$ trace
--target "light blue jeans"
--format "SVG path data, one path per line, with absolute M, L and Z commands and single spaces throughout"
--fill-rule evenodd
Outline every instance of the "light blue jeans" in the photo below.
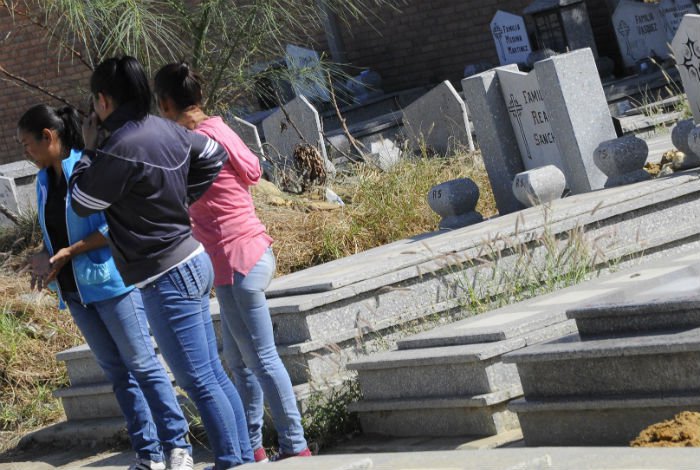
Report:
M 220 360 L 209 307 L 209 293 L 213 280 L 213 270 L 208 256 L 203 253 L 185 263 L 181 263 L 141 290 L 147 315 L 153 333 L 163 355 L 175 377 L 177 384 L 186 391 L 197 407 L 214 453 L 216 470 L 223 470 L 254 461 L 253 453 L 247 433 L 245 416 L 240 397 L 224 370 Z
M 264 406 L 263 395 L 268 403 L 274 425 L 279 437 L 280 452 L 287 454 L 297 454 L 307 447 L 300 416 L 290 378 L 277 352 L 274 341 L 272 321 L 264 292 L 273 277 L 276 266 L 273 251 L 269 247 L 248 275 L 234 272 L 233 285 L 217 286 L 216 293 L 221 307 L 223 351 L 224 359 L 233 374 L 235 384 L 242 398 L 248 422 L 248 431 L 253 449 L 261 448 Z
M 184 448 L 191 452 L 191 447 L 186 440 L 188 426 L 166 372 L 156 356 L 151 340 L 140 294 L 137 288 L 128 293 L 111 299 L 86 305 L 82 304 L 77 293 L 66 293 L 63 297 L 77 325 L 83 334 L 97 361 L 112 384 L 117 401 L 125 417 L 132 446 L 139 457 L 159 462 L 164 460 L 164 454 L 175 448 Z

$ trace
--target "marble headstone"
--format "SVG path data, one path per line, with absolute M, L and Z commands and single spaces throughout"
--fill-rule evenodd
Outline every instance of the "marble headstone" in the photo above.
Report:
M 319 99 L 323 101 L 329 101 L 330 97 L 326 85 L 326 78 L 321 63 L 319 55 L 316 51 L 309 49 L 289 44 L 286 48 L 285 62 L 290 72 L 292 87 L 297 97 L 304 96 L 312 100 Z
M 697 7 L 692 0 L 662 0 L 658 3 L 658 7 L 663 19 L 668 41 L 672 41 L 677 31 L 684 16 L 687 14 L 699 13 Z
M 681 78 L 695 122 L 700 124 L 700 15 L 696 14 L 689 14 L 684 17 L 672 43 L 672 47 L 677 65 Z
M 409 141 L 413 148 L 419 148 L 423 144 L 441 154 L 446 155 L 461 147 L 466 147 L 469 151 L 474 151 L 474 145 L 469 124 L 466 105 L 449 81 L 444 81 L 406 107 L 403 112 L 403 125 Z
M 9 177 L 0 176 L 0 204 L 14 213 L 19 215 L 20 211 L 17 190 L 15 184 L 14 179 Z M 0 212 L 0 226 L 10 226 L 14 224 L 2 214 Z
M 502 70 L 496 70 L 500 82 L 504 100 L 506 104 L 511 124 L 513 128 L 525 169 L 528 170 L 547 165 L 553 165 L 562 169 L 562 161 L 550 120 L 544 101 L 544 96 L 540 87 L 536 72 L 525 73 Z
M 293 157 L 296 146 L 305 143 L 317 147 L 328 167 L 330 163 L 327 157 L 319 114 L 313 105 L 303 96 L 299 96 L 283 106 L 285 110 L 280 109 L 265 119 L 262 124 L 266 142 L 266 154 L 275 164 L 284 168 L 293 167 Z M 289 117 L 288 121 L 284 111 Z
M 525 63 L 528 56 L 532 51 L 528 35 L 523 17 L 499 10 L 495 15 L 490 24 L 491 31 L 495 44 L 500 63 L 502 65 L 518 63 Z
M 654 56 L 665 58 L 670 57 L 667 45 L 668 39 L 666 31 L 665 21 L 658 6 L 654 4 L 649 4 L 631 0 L 621 0 L 613 14 L 613 26 L 616 33 L 618 43 L 625 66 L 633 67 L 639 60 Z

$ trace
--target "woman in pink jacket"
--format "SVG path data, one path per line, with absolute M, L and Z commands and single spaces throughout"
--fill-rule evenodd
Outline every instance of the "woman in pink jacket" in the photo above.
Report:
M 264 292 L 273 277 L 276 266 L 271 246 L 272 240 L 256 215 L 249 187 L 257 183 L 262 175 L 259 161 L 238 136 L 220 117 L 210 117 L 202 111 L 201 78 L 184 63 L 172 63 L 161 68 L 155 76 L 155 91 L 161 115 L 216 141 L 228 151 L 229 157 L 214 183 L 189 209 L 194 235 L 204 246 L 214 265 L 216 294 L 221 308 L 223 347 L 223 356 L 233 374 L 234 383 L 240 394 L 245 407 L 251 443 L 257 461 L 267 461 L 267 456 L 262 446 L 263 394 L 268 403 L 279 438 L 279 452 L 272 460 L 295 456 L 311 456 L 306 442 L 290 378 L 276 350 L 271 319 Z

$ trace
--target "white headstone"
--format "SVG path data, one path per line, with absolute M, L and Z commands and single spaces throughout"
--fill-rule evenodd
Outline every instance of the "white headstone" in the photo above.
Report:
M 230 123 L 231 127 L 234 131 L 243 141 L 250 150 L 258 156 L 258 158 L 264 158 L 264 154 L 260 137 L 256 126 L 244 120 L 234 116 Z
M 563 168 L 561 156 L 552 127 L 548 110 L 545 105 L 544 97 L 535 72 L 525 73 L 498 69 L 497 74 L 500 81 L 503 97 L 508 111 L 511 124 L 522 156 L 525 169 L 529 170 L 548 165 L 553 165 L 561 169 Z
M 674 37 L 685 14 L 699 13 L 697 7 L 692 0 L 662 0 L 657 4 L 663 18 L 668 40 L 671 41 Z
M 292 87 L 297 97 L 304 96 L 313 100 L 318 98 L 323 101 L 329 101 L 330 97 L 326 85 L 326 78 L 322 68 L 319 54 L 314 50 L 301 47 L 290 44 L 286 46 L 286 55 L 285 60 L 288 68 L 291 73 L 291 77 Z
M 499 10 L 495 15 L 490 24 L 491 31 L 496 47 L 499 59 L 501 65 L 516 63 L 525 63 L 527 57 L 532 51 L 524 20 L 520 16 Z
M 670 57 L 666 41 L 668 41 L 664 19 L 657 5 L 630 0 L 621 0 L 613 15 L 613 23 L 624 64 L 629 67 L 633 67 L 639 60 L 653 56 L 664 58 Z
M 694 14 L 690 14 L 685 16 L 680 26 L 672 43 L 672 47 L 685 92 L 696 123 L 700 123 L 700 15 Z
M 299 144 L 305 143 L 315 146 L 320 152 L 328 167 L 328 163 L 319 114 L 315 108 L 303 95 L 284 105 L 284 112 L 281 108 L 265 119 L 262 124 L 267 147 L 267 156 L 275 163 L 284 167 L 291 166 L 295 147 Z M 289 118 L 285 116 L 285 111 Z
M 444 155 L 461 146 L 465 147 L 469 150 L 475 150 L 473 142 L 465 103 L 449 81 L 445 81 L 406 107 L 403 112 L 403 124 L 409 141 L 414 148 L 418 148 L 423 143 L 428 147 Z
M 15 184 L 14 179 L 9 177 L 0 176 L 0 204 L 11 211 L 16 214 L 20 213 L 17 191 Z M 12 225 L 12 222 L 0 213 L 0 226 L 7 226 Z

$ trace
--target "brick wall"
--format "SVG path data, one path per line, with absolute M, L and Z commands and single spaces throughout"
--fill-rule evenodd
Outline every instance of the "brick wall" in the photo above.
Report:
M 42 86 L 78 105 L 83 105 L 84 95 L 81 90 L 87 90 L 90 73 L 89 69 L 77 60 L 71 61 L 69 57 L 59 57 L 59 52 L 54 44 L 49 44 L 44 31 L 32 24 L 26 19 L 16 15 L 13 20 L 5 8 L 0 7 L 0 65 L 9 72 Z M 35 104 L 44 103 L 56 106 L 62 105 L 44 94 L 21 86 L 0 72 L 0 107 L 3 117 L 0 123 L 0 164 L 16 161 L 24 158 L 21 146 L 16 142 L 16 123 L 26 109 Z
M 361 67 L 370 67 L 378 71 L 383 78 L 384 88 L 389 91 L 433 83 L 448 79 L 459 88 L 465 65 L 484 61 L 498 66 L 498 60 L 489 24 L 498 9 L 518 14 L 533 0 L 409 0 L 404 4 L 398 6 L 400 13 L 388 6 L 374 11 L 375 17 L 370 14 L 371 26 L 360 22 L 341 28 L 348 62 Z M 604 55 L 616 54 L 617 48 L 612 30 L 609 12 L 605 0 L 586 0 L 599 51 Z

